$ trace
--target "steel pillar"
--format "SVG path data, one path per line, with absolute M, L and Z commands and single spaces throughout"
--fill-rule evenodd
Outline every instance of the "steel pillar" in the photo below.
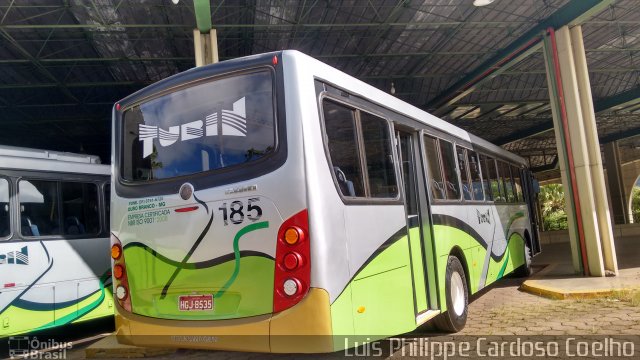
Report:
M 551 27 L 544 39 L 544 50 L 547 73 L 562 180 L 567 198 L 566 205 L 571 243 L 573 264 L 576 271 L 588 276 L 616 275 L 618 270 L 611 223 L 604 181 L 601 157 L 582 35 L 580 26 L 571 27 L 565 26 L 555 31 Z
M 219 61 L 217 41 L 217 30 L 212 29 L 206 34 L 201 33 L 199 29 L 194 29 L 193 32 L 194 39 L 195 59 L 196 66 L 201 66 L 216 63 Z
M 196 67 L 219 62 L 218 52 L 217 33 L 216 29 L 212 29 L 212 24 L 210 0 L 194 0 L 194 6 L 197 28 L 193 30 L 195 55 L 195 59 Z

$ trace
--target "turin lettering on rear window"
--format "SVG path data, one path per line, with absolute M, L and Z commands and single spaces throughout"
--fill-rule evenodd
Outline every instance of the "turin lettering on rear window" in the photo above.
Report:
M 123 137 L 122 176 L 125 180 L 138 182 L 173 178 L 211 171 L 252 162 L 276 152 L 276 121 L 274 101 L 273 74 L 268 68 L 230 76 L 212 79 L 206 82 L 179 89 L 136 105 L 123 112 Z

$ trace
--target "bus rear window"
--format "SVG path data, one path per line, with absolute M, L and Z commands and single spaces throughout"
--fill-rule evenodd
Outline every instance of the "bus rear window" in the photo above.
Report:
M 276 145 L 273 84 L 273 73 L 267 69 L 218 79 L 178 90 L 135 106 L 125 111 L 123 115 L 124 128 L 123 141 L 122 178 L 129 181 L 146 181 L 171 178 L 245 164 L 261 158 L 273 152 Z

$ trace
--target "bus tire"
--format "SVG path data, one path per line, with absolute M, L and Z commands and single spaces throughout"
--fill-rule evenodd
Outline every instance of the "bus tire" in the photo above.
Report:
M 525 240 L 524 245 L 524 264 L 522 265 L 513 272 L 516 277 L 529 277 L 532 273 L 531 263 L 532 261 L 531 249 L 527 240 Z
M 447 311 L 441 314 L 434 319 L 435 325 L 439 330 L 452 333 L 457 332 L 463 329 L 466 323 L 468 312 L 468 288 L 464 269 L 459 259 L 454 256 L 449 256 L 447 263 L 445 285 Z

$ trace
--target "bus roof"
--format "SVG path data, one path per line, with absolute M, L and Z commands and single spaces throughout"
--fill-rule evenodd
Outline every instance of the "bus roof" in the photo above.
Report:
M 356 95 L 360 96 L 392 110 L 398 113 L 414 119 L 418 121 L 484 148 L 489 151 L 503 156 L 511 160 L 521 164 L 526 164 L 526 161 L 521 157 L 464 130 L 425 111 L 401 100 L 394 96 L 378 89 L 370 85 L 324 63 L 310 56 L 295 50 L 285 50 L 282 57 L 290 57 L 302 63 L 306 63 L 304 67 L 313 72 L 316 77 L 333 83 Z
M 369 100 L 403 115 L 416 120 L 453 136 L 472 143 L 498 155 L 502 156 L 525 166 L 526 161 L 521 157 L 464 130 L 396 97 L 370 85 L 323 62 L 296 50 L 283 50 L 274 52 L 252 55 L 228 60 L 215 64 L 190 69 L 157 82 L 126 97 L 117 103 L 125 102 L 139 97 L 143 94 L 149 94 L 165 90 L 190 79 L 196 78 L 205 72 L 208 67 L 215 66 L 228 66 L 229 68 L 240 67 L 248 61 L 262 57 L 268 58 L 276 54 L 282 54 L 284 67 L 288 59 L 298 62 L 304 67 L 305 74 L 310 72 L 318 78 L 335 84 L 356 95 Z
M 6 169 L 25 170 L 35 170 L 57 172 L 78 173 L 82 173 L 102 175 L 110 175 L 110 166 L 101 164 L 99 157 L 94 155 L 79 154 L 18 147 L 0 145 L 0 168 Z

